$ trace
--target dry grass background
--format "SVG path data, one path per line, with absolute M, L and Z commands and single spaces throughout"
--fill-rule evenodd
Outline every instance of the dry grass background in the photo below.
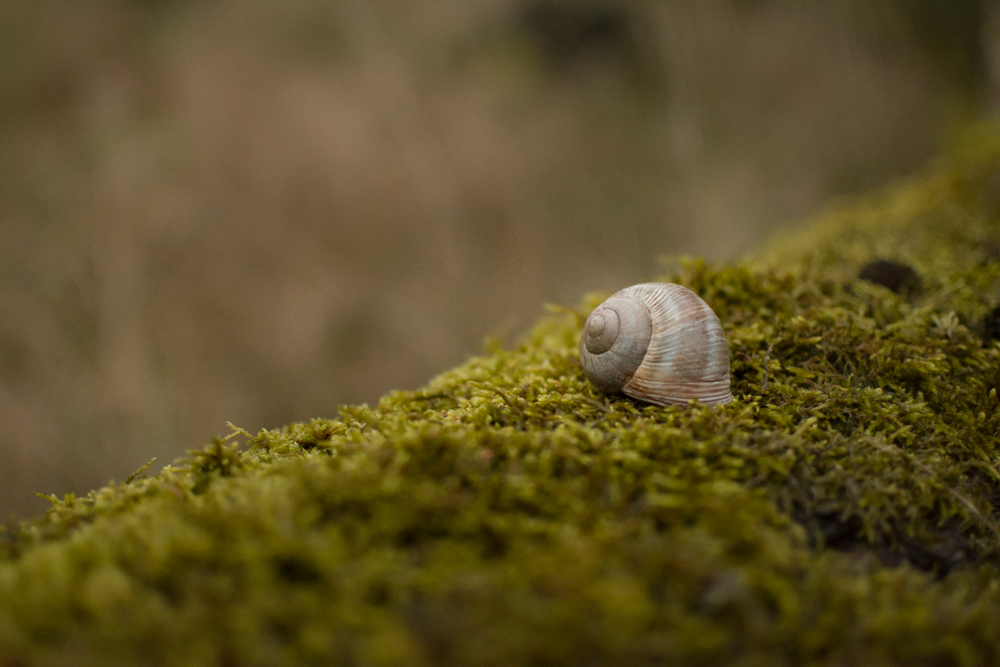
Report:
M 926 160 L 987 95 L 989 6 L 975 0 L 811 1 L 582 2 L 419 0 L 128 2 L 0 2 L 0 512 L 29 515 L 46 506 L 30 492 L 81 492 L 131 473 L 155 455 L 161 464 L 225 431 L 227 419 L 251 430 L 334 413 L 338 404 L 374 400 L 388 389 L 413 387 L 479 349 L 487 334 L 509 342 L 551 302 L 574 303 L 584 290 L 614 289 L 653 275 L 662 255 L 695 254 L 721 260 L 748 250 L 760 237 L 838 195 L 861 191 L 908 172 Z

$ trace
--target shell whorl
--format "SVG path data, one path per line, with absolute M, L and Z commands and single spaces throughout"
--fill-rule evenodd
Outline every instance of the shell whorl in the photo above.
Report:
M 600 305 L 588 317 L 580 343 L 580 358 L 592 383 L 601 391 L 607 393 L 618 393 L 634 375 L 645 355 L 651 339 L 652 323 L 650 312 L 641 300 L 619 292 Z
M 646 283 L 621 290 L 595 309 L 588 319 L 580 343 L 580 360 L 591 382 L 604 393 L 623 393 L 634 398 L 659 405 L 684 404 L 693 399 L 708 405 L 731 402 L 728 345 L 720 322 L 709 306 L 690 290 L 679 285 L 664 283 Z

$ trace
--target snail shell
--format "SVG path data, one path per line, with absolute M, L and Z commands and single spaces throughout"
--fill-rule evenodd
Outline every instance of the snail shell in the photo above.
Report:
M 633 398 L 658 405 L 686 404 L 693 399 L 705 404 L 724 404 L 732 401 L 728 344 L 718 317 L 702 299 L 683 286 L 667 283 L 647 283 L 633 286 L 618 292 L 596 308 L 587 319 L 579 345 L 580 361 L 590 381 L 603 393 L 622 393 Z

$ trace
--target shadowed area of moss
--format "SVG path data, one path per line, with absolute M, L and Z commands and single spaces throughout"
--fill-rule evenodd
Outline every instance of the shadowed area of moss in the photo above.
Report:
M 578 310 L 560 309 L 539 324 L 517 351 L 497 349 L 439 376 L 418 392 L 393 392 L 374 407 L 342 407 L 340 417 L 252 435 L 239 430 L 150 477 L 142 474 L 81 498 L 56 499 L 45 517 L 0 531 L 0 665 L 75 664 L 635 665 L 988 664 L 1000 661 L 1000 470 L 998 466 L 1000 344 L 983 336 L 983 324 L 1000 297 L 1000 136 L 987 126 L 972 132 L 952 157 L 905 185 L 831 209 L 804 232 L 782 238 L 753 259 L 723 267 L 687 260 L 677 274 L 659 277 L 691 287 L 717 311 L 730 341 L 735 402 L 721 407 L 656 408 L 596 393 L 583 376 L 575 353 L 582 319 L 605 295 L 588 296 Z M 919 286 L 901 295 L 857 277 L 862 266 L 878 258 L 905 264 L 920 276 Z

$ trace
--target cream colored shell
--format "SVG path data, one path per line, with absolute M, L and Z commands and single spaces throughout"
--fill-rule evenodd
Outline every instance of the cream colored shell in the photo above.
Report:
M 686 404 L 692 399 L 704 404 L 722 404 L 731 402 L 729 353 L 727 341 L 718 317 L 702 299 L 683 286 L 667 283 L 645 283 L 621 290 L 595 309 L 588 318 L 579 345 L 581 364 L 591 382 L 604 393 L 622 393 L 633 398 L 658 405 Z

